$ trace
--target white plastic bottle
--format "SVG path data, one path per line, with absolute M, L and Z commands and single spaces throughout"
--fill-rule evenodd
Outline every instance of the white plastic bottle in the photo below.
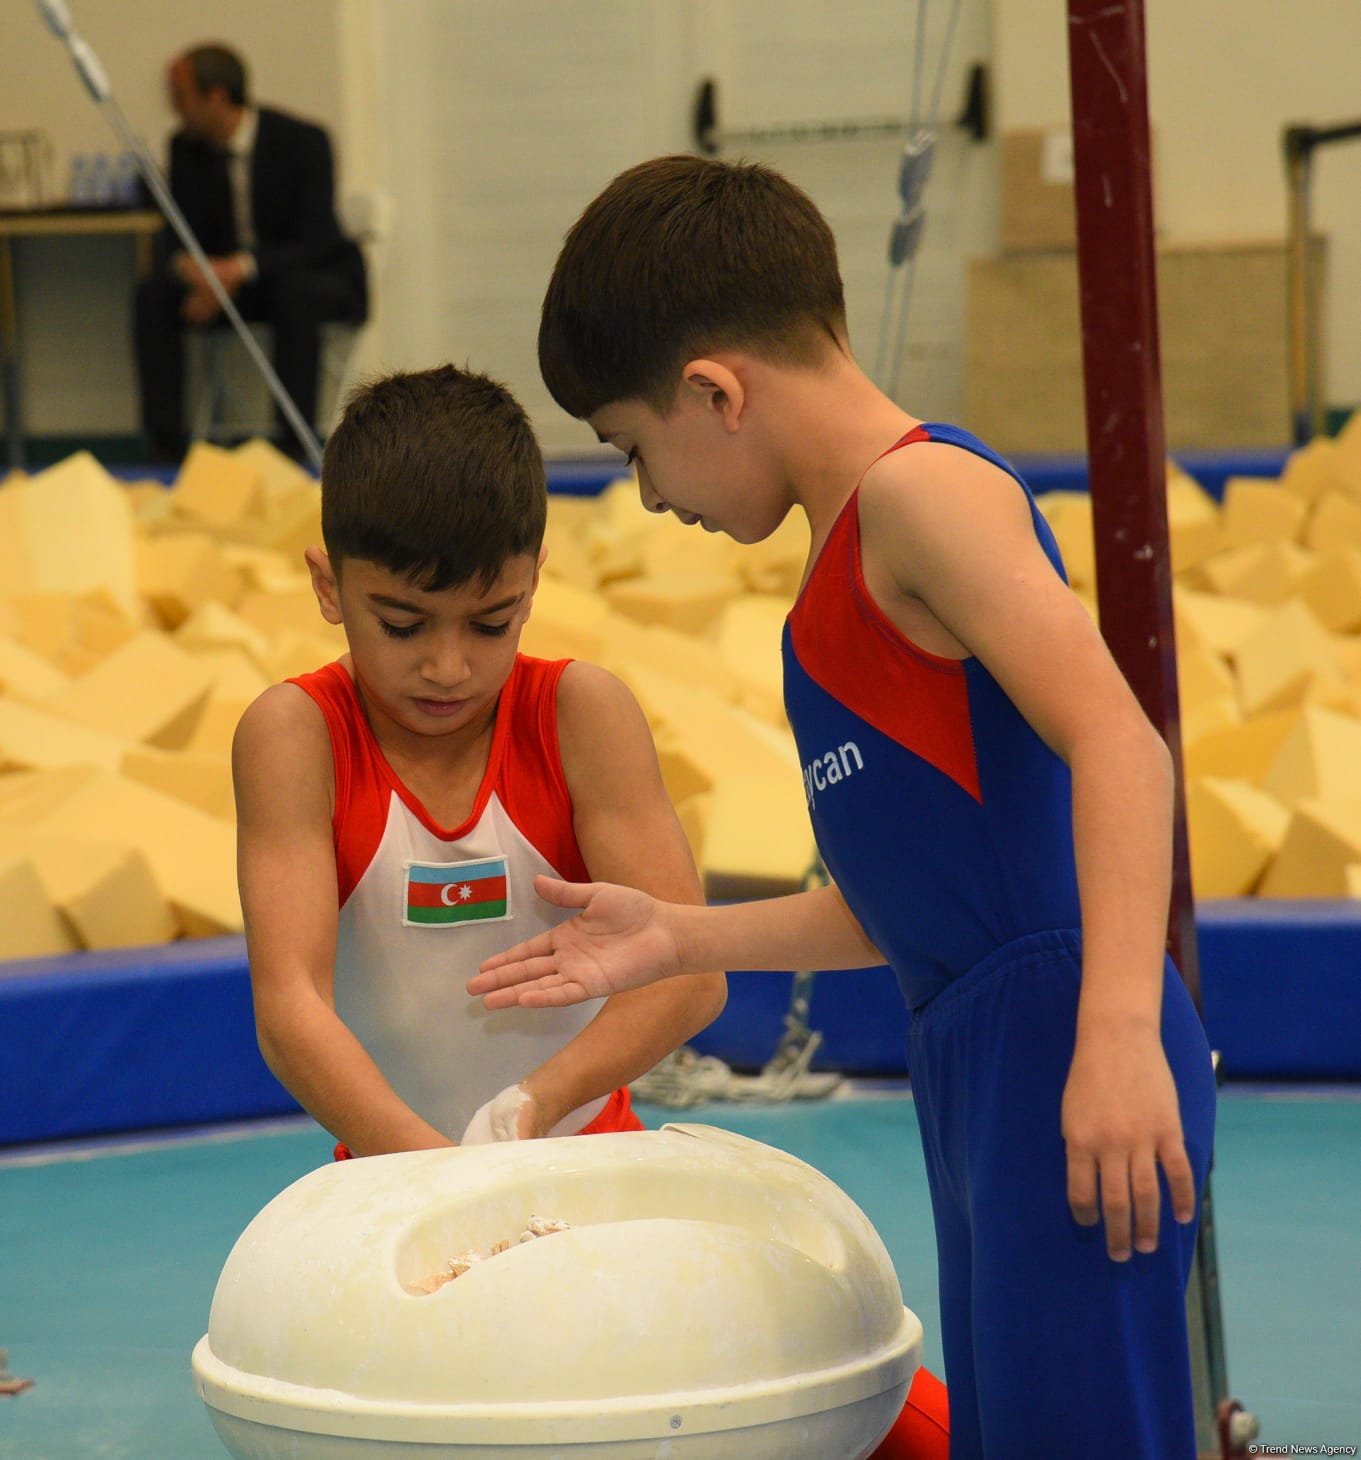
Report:
M 91 199 L 90 159 L 84 154 L 76 154 L 71 158 L 68 188 L 68 203 L 74 207 L 89 207 Z

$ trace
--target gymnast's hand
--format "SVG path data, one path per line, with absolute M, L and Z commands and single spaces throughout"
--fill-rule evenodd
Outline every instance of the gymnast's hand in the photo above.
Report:
M 1108 1254 L 1115 1262 L 1128 1260 L 1132 1249 L 1145 1253 L 1155 1251 L 1159 1239 L 1160 1205 L 1159 1165 L 1165 1175 L 1176 1221 L 1191 1222 L 1196 1210 L 1195 1182 L 1185 1147 L 1175 1084 L 1156 1029 L 1138 1036 L 1079 1039 L 1062 1101 L 1062 1130 L 1067 1149 L 1069 1203 L 1077 1223 L 1089 1227 L 1104 1219 Z
M 565 1006 L 639 987 L 680 971 L 681 961 L 675 934 L 667 925 L 666 906 L 641 891 L 605 883 L 573 884 L 537 875 L 534 888 L 543 900 L 559 907 L 583 909 L 578 916 L 486 960 L 467 986 L 469 994 L 483 997 L 486 1008 Z

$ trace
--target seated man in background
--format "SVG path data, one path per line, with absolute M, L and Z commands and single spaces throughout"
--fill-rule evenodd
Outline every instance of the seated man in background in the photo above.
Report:
M 236 53 L 222 45 L 201 45 L 173 59 L 168 70 L 169 96 L 182 125 L 170 143 L 169 188 L 224 288 L 246 320 L 268 322 L 274 330 L 274 367 L 304 419 L 315 424 L 322 323 L 333 321 L 363 323 L 368 309 L 364 262 L 357 245 L 342 233 L 334 208 L 334 168 L 330 141 L 322 127 L 272 109 L 250 105 L 245 65 Z M 157 267 L 137 286 L 135 332 L 143 427 L 154 456 L 176 461 L 185 449 L 183 328 L 219 324 L 223 311 L 195 262 L 168 228 L 161 236 Z M 280 423 L 280 445 L 297 451 L 290 431 Z

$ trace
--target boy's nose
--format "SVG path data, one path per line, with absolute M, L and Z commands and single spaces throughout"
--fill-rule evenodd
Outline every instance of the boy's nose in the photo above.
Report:
M 431 683 L 443 689 L 454 690 L 467 678 L 470 670 L 468 654 L 460 636 L 450 635 L 437 642 L 421 666 L 422 676 Z
M 638 464 L 637 472 L 640 500 L 644 508 L 649 512 L 656 513 L 667 510 L 667 504 L 654 489 L 643 467 Z

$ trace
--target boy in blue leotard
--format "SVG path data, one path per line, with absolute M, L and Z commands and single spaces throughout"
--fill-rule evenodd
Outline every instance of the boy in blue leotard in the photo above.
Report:
M 810 199 L 768 169 L 678 156 L 643 164 L 616 178 L 569 232 L 546 295 L 539 343 L 541 369 L 556 400 L 635 462 L 643 505 L 751 544 L 768 536 L 798 506 L 812 528 L 808 572 L 784 633 L 785 691 L 818 844 L 834 885 L 796 897 L 710 909 L 662 904 L 634 890 L 540 880 L 541 896 L 582 915 L 487 963 L 469 986 L 492 1007 L 566 1004 L 692 969 L 893 965 L 913 1014 L 909 1059 L 939 1242 L 943 1341 L 954 1460 L 1193 1460 L 1195 1447 L 1184 1296 L 1214 1125 L 1210 1054 L 1190 999 L 1164 952 L 1170 880 L 1172 782 L 1169 756 L 1064 578 L 1056 547 L 1026 488 L 1007 464 L 964 431 L 920 422 L 875 388 L 850 355 L 834 240 Z

